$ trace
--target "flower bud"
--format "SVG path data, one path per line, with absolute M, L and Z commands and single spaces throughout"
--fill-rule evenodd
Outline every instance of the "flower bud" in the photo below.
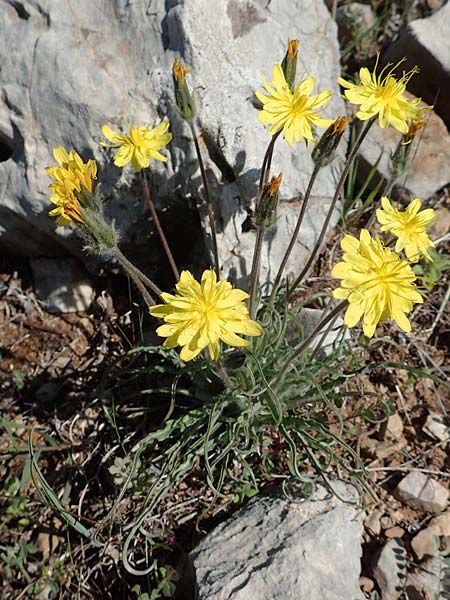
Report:
M 391 166 L 390 168 L 392 177 L 396 178 L 402 175 L 407 171 L 409 158 L 412 148 L 411 143 L 421 129 L 425 127 L 426 123 L 425 119 L 416 119 L 411 121 L 409 128 L 407 133 L 402 135 L 401 141 L 398 144 L 394 152 L 391 156 Z
M 299 40 L 292 40 L 288 39 L 288 48 L 285 56 L 282 62 L 282 68 L 287 82 L 292 92 L 294 90 L 296 74 L 297 60 L 299 44 Z
M 269 182 L 264 185 L 261 197 L 255 211 L 255 222 L 258 227 L 268 227 L 272 225 L 276 222 L 276 214 L 278 201 L 279 189 L 282 178 L 281 172 L 278 176 L 273 176 Z
M 176 59 L 173 65 L 173 71 L 172 69 L 175 94 L 175 100 L 178 111 L 183 118 L 187 120 L 192 120 L 195 115 L 195 104 L 185 81 L 186 74 L 190 71 L 190 67 L 184 67 L 180 61 Z
M 312 159 L 317 166 L 322 167 L 331 163 L 335 156 L 335 151 L 347 127 L 349 119 L 348 117 L 339 117 L 327 128 L 317 143 L 312 152 Z

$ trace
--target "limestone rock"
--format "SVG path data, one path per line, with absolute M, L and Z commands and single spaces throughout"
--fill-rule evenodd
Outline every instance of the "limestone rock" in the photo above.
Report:
M 396 600 L 401 596 L 403 587 L 403 582 L 406 575 L 406 555 L 404 546 L 401 539 L 396 538 L 388 541 L 383 548 L 374 569 L 374 575 L 381 592 L 381 596 L 383 600 Z
M 94 289 L 91 280 L 82 264 L 74 258 L 63 258 L 35 258 L 30 261 L 33 274 L 36 295 L 48 312 L 53 313 L 66 313 L 86 311 L 89 307 L 94 297 Z
M 422 429 L 427 434 L 431 437 L 438 440 L 445 442 L 446 441 L 450 441 L 450 427 L 445 415 L 433 413 L 430 413 L 427 417 L 426 421 Z
M 431 512 L 441 512 L 447 507 L 449 491 L 439 483 L 422 473 L 417 471 L 412 471 L 399 482 L 396 490 L 396 494 L 399 499 L 414 508 Z
M 442 119 L 431 111 L 426 127 L 418 133 L 412 147 L 410 157 L 410 166 L 408 172 L 397 180 L 397 187 L 408 189 L 414 197 L 418 197 L 424 200 L 431 196 L 442 187 L 450 182 L 450 167 L 448 159 L 450 152 L 450 135 Z M 369 171 L 381 156 L 376 172 L 369 186 L 373 187 L 382 181 L 381 191 L 390 178 L 390 159 L 402 137 L 400 133 L 392 127 L 382 129 L 375 125 L 370 130 L 362 145 L 358 155 L 361 161 L 360 178 L 364 180 Z M 411 99 L 411 95 L 405 94 Z
M 432 556 L 436 549 L 436 544 L 434 534 L 430 528 L 426 528 L 418 533 L 411 541 L 411 545 L 418 560 L 421 560 L 425 555 Z
M 355 506 L 345 504 L 319 486 L 311 498 L 288 500 L 282 497 L 258 497 L 210 533 L 190 554 L 190 565 L 195 577 L 198 600 L 266 600 L 270 598 L 282 598 L 286 600 L 326 600 L 363 599 L 358 583 L 360 571 L 362 516 Z M 340 494 L 353 501 L 357 499 L 354 488 L 339 482 L 337 488 Z
M 421 97 L 429 104 L 433 104 L 437 113 L 442 117 L 446 124 L 450 128 L 450 105 L 448 101 L 448 91 L 450 87 L 450 39 L 448 33 L 450 29 L 450 3 L 447 3 L 430 17 L 411 21 L 395 43 L 390 45 L 382 60 L 396 62 L 406 56 L 407 60 L 402 66 L 406 71 L 418 64 L 420 73 L 412 77 L 408 85 L 408 89 L 417 96 Z
M 131 168 L 119 169 L 112 165 L 111 152 L 100 147 L 100 127 L 105 123 L 116 129 L 139 122 L 154 125 L 168 116 L 174 138 L 167 150 L 171 160 L 151 164 L 151 186 L 156 203 L 163 214 L 170 210 L 179 215 L 183 206 L 193 224 L 195 235 L 199 236 L 195 207 L 202 204 L 201 182 L 193 147 L 186 124 L 178 117 L 173 104 L 171 65 L 177 56 L 193 67 L 188 78 L 197 102 L 205 157 L 217 214 L 223 273 L 238 282 L 248 276 L 255 232 L 245 230 L 247 211 L 256 196 L 258 172 L 270 137 L 258 121 L 252 93 L 262 85 L 261 72 L 270 76 L 272 66 L 283 59 L 288 37 L 301 39 L 297 76 L 315 75 L 318 90 L 331 89 L 335 94 L 323 115 L 330 118 L 345 113 L 336 80 L 340 72 L 336 27 L 322 0 L 227 0 L 211 0 L 206 11 L 203 0 L 163 1 L 88 0 L 70 1 L 35 0 L 24 5 L 19 2 L 3 2 L 0 14 L 0 36 L 7 51 L 0 74 L 0 246 L 28 256 L 82 255 L 82 242 L 70 228 L 57 228 L 48 215 L 48 176 L 43 167 L 53 164 L 52 149 L 60 144 L 75 149 L 86 159 L 96 158 L 110 213 L 122 230 L 124 249 L 153 258 L 156 267 L 162 255 L 156 238 L 153 253 L 148 241 L 149 221 L 138 180 Z M 285 141 L 279 138 L 274 151 L 273 173 L 283 172 L 280 215 L 276 226 L 267 233 L 263 251 L 262 280 L 271 277 L 292 229 L 297 200 L 304 191 L 312 170 L 311 149 L 301 143 L 291 150 Z M 287 270 L 298 273 L 319 231 L 336 179 L 336 169 L 346 152 L 343 143 L 335 163 L 320 171 L 308 216 Z M 180 255 L 188 265 L 195 240 L 188 241 L 184 223 L 176 225 L 168 218 L 166 234 L 174 243 L 181 242 Z

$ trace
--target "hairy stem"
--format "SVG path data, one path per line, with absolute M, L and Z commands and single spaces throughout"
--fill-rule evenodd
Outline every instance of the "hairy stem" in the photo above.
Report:
M 249 296 L 250 294 L 249 310 L 250 318 L 254 319 L 256 311 L 256 292 L 259 282 L 259 276 L 260 270 L 262 245 L 265 227 L 259 226 L 257 231 L 253 256 L 250 281 Z M 274 134 L 266 150 L 261 169 L 259 185 L 259 191 L 256 204 L 258 205 L 261 200 L 265 183 L 267 182 L 270 172 L 273 154 L 274 145 L 281 132 L 281 131 Z
M 265 228 L 261 226 L 257 228 L 257 230 L 251 272 L 251 278 L 249 294 L 250 295 L 249 310 L 250 318 L 254 319 L 256 311 L 257 301 L 257 289 L 259 282 L 259 277 L 261 258 L 262 245 Z
M 314 169 L 310 178 L 308 185 L 296 225 L 289 244 L 280 265 L 279 269 L 275 278 L 268 306 L 269 312 L 271 308 L 285 268 L 288 260 L 291 254 L 297 239 L 306 211 L 309 199 L 313 185 L 320 169 L 321 168 L 319 164 L 315 164 Z
M 155 302 L 147 290 L 139 276 L 137 274 L 137 269 L 124 256 L 118 248 L 112 250 L 112 254 L 117 260 L 126 274 L 130 277 L 138 289 L 147 305 L 150 306 L 154 306 Z
M 151 197 L 149 188 L 145 172 L 145 170 L 141 170 L 141 179 L 145 196 L 150 212 L 152 218 L 156 227 L 159 236 L 165 252 L 177 282 L 179 279 L 179 273 L 174 260 L 173 255 L 171 251 L 164 233 L 161 226 L 154 204 Z
M 215 221 L 212 202 L 205 170 L 204 165 L 195 127 L 193 120 L 190 120 L 189 123 L 194 142 L 197 158 L 199 163 L 205 196 L 211 235 L 214 258 L 214 266 L 217 277 L 219 280 L 220 272 L 220 267 L 218 249 Z
M 290 297 L 308 272 L 315 260 L 316 256 L 321 248 L 327 232 L 328 226 L 334 211 L 346 178 L 348 174 L 350 167 L 354 160 L 361 144 L 368 132 L 374 121 L 375 117 L 373 117 L 367 121 L 360 132 L 350 153 L 347 159 L 340 177 L 331 203 L 325 220 L 318 239 L 302 271 L 288 291 Z
M 132 263 L 127 259 L 118 247 L 116 247 L 112 250 L 112 254 L 117 260 L 122 267 L 130 276 L 134 282 L 139 281 L 141 285 L 147 286 L 152 292 L 156 295 L 160 297 L 162 292 L 158 286 L 150 279 L 145 275 Z M 141 292 L 141 287 L 137 284 L 137 285 Z

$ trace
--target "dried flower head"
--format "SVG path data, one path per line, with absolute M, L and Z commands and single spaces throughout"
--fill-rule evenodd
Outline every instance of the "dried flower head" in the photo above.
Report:
M 422 303 L 423 299 L 414 283 L 416 277 L 408 261 L 402 259 L 390 249 L 384 247 L 379 239 L 372 239 L 369 232 L 363 228 L 359 240 L 350 235 L 346 235 L 341 242 L 341 246 L 344 251 L 343 260 L 333 268 L 332 275 L 342 280 L 340 286 L 332 293 L 335 298 L 348 300 L 349 304 L 343 322 L 349 327 L 354 327 L 363 316 L 363 331 L 368 338 L 372 337 L 379 322 L 392 318 L 404 332 L 411 332 L 411 326 L 406 314 L 412 310 L 414 303 Z
M 398 238 L 395 247 L 395 252 L 400 252 L 404 250 L 407 257 L 411 262 L 417 262 L 423 257 L 432 261 L 427 249 L 436 245 L 429 239 L 427 232 L 427 227 L 435 218 L 435 211 L 431 208 L 420 211 L 421 203 L 421 199 L 413 199 L 404 211 L 399 210 L 393 207 L 387 197 L 382 197 L 381 201 L 382 209 L 377 209 L 376 213 L 377 219 L 382 226 L 380 231 L 388 231 Z
M 293 141 L 299 142 L 304 139 L 308 142 L 314 140 L 312 127 L 327 127 L 331 124 L 332 120 L 322 118 L 316 110 L 325 105 L 330 99 L 333 94 L 327 90 L 314 95 L 310 95 L 316 83 L 315 78 L 309 77 L 299 83 L 293 92 L 286 80 L 281 65 L 275 65 L 272 70 L 271 88 L 263 73 L 263 83 L 268 95 L 255 91 L 257 97 L 263 105 L 263 109 L 258 114 L 259 121 L 265 125 L 270 125 L 268 132 L 271 136 L 282 129 L 285 138 L 289 145 L 293 146 Z
M 220 341 L 231 346 L 243 347 L 251 344 L 236 334 L 258 336 L 262 334 L 262 327 L 250 318 L 244 300 L 249 297 L 247 293 L 239 289 L 233 289 L 229 281 L 217 281 L 214 270 L 206 270 L 202 276 L 201 283 L 197 282 L 189 271 L 182 271 L 179 281 L 176 285 L 177 294 L 162 293 L 162 298 L 166 303 L 149 308 L 153 316 L 164 319 L 165 323 L 157 329 L 156 334 L 167 338 L 164 343 L 164 347 L 169 348 L 182 347 L 180 354 L 181 360 L 188 361 L 196 357 L 204 348 L 208 347 L 211 358 L 217 360 L 220 353 Z
M 140 172 L 143 168 L 147 168 L 151 159 L 159 160 L 165 162 L 169 160 L 158 151 L 163 148 L 172 140 L 172 134 L 167 132 L 170 125 L 169 121 L 165 121 L 152 130 L 145 126 L 129 127 L 129 136 L 114 132 L 109 126 L 105 125 L 101 128 L 103 135 L 112 143 L 99 142 L 102 146 L 106 147 L 119 148 L 115 155 L 114 164 L 120 168 L 131 162 L 136 172 Z

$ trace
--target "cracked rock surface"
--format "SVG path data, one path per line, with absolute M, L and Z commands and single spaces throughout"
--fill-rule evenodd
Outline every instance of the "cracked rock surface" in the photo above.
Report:
M 356 600 L 364 598 L 359 588 L 362 525 L 363 513 L 356 505 L 358 497 L 354 488 L 341 482 L 335 482 L 336 490 L 350 503 L 344 503 L 320 485 L 309 499 L 294 496 L 290 501 L 282 497 L 269 496 L 256 498 L 209 534 L 189 556 L 191 573 L 194 579 L 198 600 L 266 600 L 270 598 L 282 598 L 288 600 Z
M 345 113 L 336 80 L 340 73 L 336 27 L 322 1 L 312 0 L 210 0 L 207 11 L 203 0 L 166 1 L 86 0 L 31 0 L 27 2 L 5 1 L 0 12 L 0 36 L 6 49 L 0 73 L 0 247 L 28 256 L 55 256 L 67 253 L 82 256 L 82 242 L 70 228 L 56 228 L 54 220 L 48 217 L 48 176 L 43 167 L 53 164 L 52 149 L 59 145 L 76 150 L 86 159 L 95 158 L 99 165 L 99 179 L 109 200 L 108 209 L 123 231 L 123 243 L 148 254 L 149 219 L 137 179 L 131 168 L 120 170 L 113 166 L 111 152 L 99 147 L 101 125 L 105 123 L 118 130 L 139 123 L 155 125 L 168 116 L 174 137 L 167 149 L 169 163 L 152 163 L 150 181 L 160 212 L 184 204 L 203 215 L 201 181 L 188 129 L 176 113 L 173 104 L 171 67 L 176 56 L 193 67 L 188 79 L 197 101 L 204 151 L 216 209 L 224 275 L 239 281 L 247 277 L 255 233 L 244 226 L 256 193 L 258 173 L 270 137 L 257 119 L 252 92 L 261 86 L 262 71 L 270 77 L 272 65 L 283 60 L 288 37 L 300 39 L 298 79 L 313 74 L 317 80 L 316 90 L 331 89 L 335 94 L 323 115 L 332 118 Z M 267 234 L 263 252 L 262 278 L 273 276 L 294 225 L 299 195 L 304 192 L 313 165 L 304 142 L 291 149 L 281 138 L 275 148 L 272 173 L 283 172 L 279 221 Z M 311 207 L 287 270 L 298 273 L 319 230 L 336 181 L 336 171 L 346 150 L 343 142 L 336 161 L 321 172 L 312 194 Z M 175 235 L 168 220 L 167 236 Z

